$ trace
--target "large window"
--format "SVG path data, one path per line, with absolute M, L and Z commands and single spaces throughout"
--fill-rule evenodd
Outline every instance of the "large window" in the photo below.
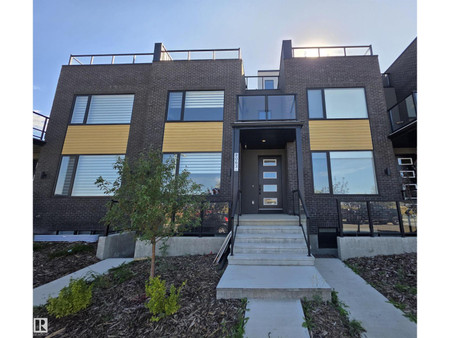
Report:
M 190 178 L 197 183 L 202 185 L 203 190 L 212 194 L 218 192 L 220 188 L 221 162 L 221 153 L 181 153 L 177 154 L 163 154 L 163 161 L 175 160 L 177 164 L 177 172 L 180 173 L 185 170 L 190 173 Z
M 167 121 L 223 121 L 224 99 L 224 91 L 186 91 L 184 92 L 169 92 L 167 114 Z
M 339 151 L 337 152 L 316 152 L 312 153 L 312 165 L 313 169 L 314 193 L 350 194 L 378 194 L 374 164 L 372 151 Z M 331 186 L 329 183 L 329 177 L 331 177 Z
M 345 119 L 368 118 L 366 101 L 364 88 L 329 88 L 327 89 L 311 89 L 307 91 L 309 116 L 310 119 Z
M 129 124 L 131 120 L 132 109 L 134 100 L 134 95 L 130 94 L 125 95 L 84 95 L 76 96 L 72 115 L 71 124 Z
M 78 196 L 103 196 L 104 192 L 97 187 L 95 182 L 100 175 L 107 181 L 112 182 L 116 179 L 118 174 L 114 167 L 114 165 L 119 158 L 125 155 L 74 155 L 72 156 L 63 156 L 61 162 L 60 169 L 55 190 L 55 195 Z
M 239 120 L 288 120 L 297 118 L 296 117 L 295 95 L 267 95 L 263 96 L 239 96 L 238 114 Z

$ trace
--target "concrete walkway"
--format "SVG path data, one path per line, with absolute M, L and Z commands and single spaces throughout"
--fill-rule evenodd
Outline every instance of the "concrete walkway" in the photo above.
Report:
M 244 316 L 249 318 L 245 328 L 245 337 L 250 338 L 262 338 L 266 337 L 275 338 L 310 338 L 308 330 L 302 326 L 304 315 L 300 300 L 255 299 L 248 299 L 247 310 Z
M 341 260 L 332 258 L 318 258 L 315 262 L 315 266 L 326 281 L 338 294 L 338 298 L 348 306 L 349 315 L 350 319 L 354 319 L 360 321 L 363 327 L 367 330 L 366 337 L 371 338 L 412 338 L 417 336 L 417 325 L 403 316 L 403 312 L 393 306 L 387 299 L 344 264 Z
M 49 297 L 57 297 L 61 289 L 69 284 L 71 278 L 75 279 L 85 277 L 88 279 L 93 274 L 97 275 L 106 273 L 110 269 L 118 266 L 124 263 L 128 263 L 134 260 L 132 258 L 109 258 L 111 259 L 106 259 L 58 279 L 46 284 L 42 285 L 38 287 L 33 289 L 33 306 L 38 306 L 46 304 Z

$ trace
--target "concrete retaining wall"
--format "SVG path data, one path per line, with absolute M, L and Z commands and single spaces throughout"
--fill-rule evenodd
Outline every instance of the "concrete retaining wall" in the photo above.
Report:
M 96 256 L 102 260 L 109 258 L 124 258 L 133 257 L 135 249 L 135 235 L 132 231 L 128 233 L 122 233 L 112 234 L 107 236 L 103 236 L 99 237 Z
M 166 253 L 167 256 L 197 255 L 213 253 L 217 253 L 225 240 L 225 236 L 221 237 L 173 237 L 168 239 L 166 243 L 168 246 Z M 135 249 L 134 258 L 151 257 L 152 245 L 147 241 L 137 240 Z M 156 255 L 159 256 L 162 254 L 161 249 L 162 243 L 161 241 L 156 244 Z
M 341 237 L 337 237 L 338 251 L 338 255 L 341 260 L 345 260 L 349 258 L 358 257 L 370 257 L 380 255 L 390 255 L 417 252 L 417 237 Z

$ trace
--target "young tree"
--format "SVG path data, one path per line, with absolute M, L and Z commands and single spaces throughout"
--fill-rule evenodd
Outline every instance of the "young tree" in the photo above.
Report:
M 115 229 L 126 231 L 135 231 L 138 239 L 151 241 L 152 246 L 151 269 L 150 275 L 152 279 L 155 274 L 156 243 L 163 238 L 170 237 L 191 227 L 200 225 L 200 210 L 205 199 L 200 185 L 189 179 L 189 172 L 185 171 L 175 176 L 176 160 L 163 161 L 161 152 L 151 151 L 141 154 L 137 160 L 119 159 L 114 167 L 118 172 L 118 178 L 113 182 L 109 182 L 100 177 L 96 181 L 97 186 L 113 198 L 108 203 L 108 211 L 102 220 L 105 224 L 109 224 Z

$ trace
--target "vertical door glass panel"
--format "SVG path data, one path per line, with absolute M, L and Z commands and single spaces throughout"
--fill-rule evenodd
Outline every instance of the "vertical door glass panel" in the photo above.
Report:
M 170 92 L 169 95 L 168 109 L 167 118 L 168 121 L 178 121 L 181 119 L 182 101 L 183 96 L 183 92 Z
M 263 159 L 263 166 L 276 166 L 277 164 L 277 159 Z
M 377 188 L 373 156 L 371 151 L 351 151 L 349 152 L 330 152 L 330 157 L 333 193 L 336 194 L 378 194 Z
M 324 90 L 325 97 L 326 115 L 328 119 L 341 118 L 368 118 L 364 89 L 362 88 L 334 88 Z
M 69 193 L 70 186 L 74 171 L 75 160 L 75 156 L 63 156 L 61 162 L 59 173 L 55 190 L 55 195 L 68 195 Z
M 268 119 L 278 120 L 295 119 L 295 99 L 294 95 L 274 95 L 272 96 L 268 96 L 268 110 L 271 114 Z
M 263 172 L 263 179 L 277 179 L 277 172 Z
M 184 121 L 204 121 L 213 120 L 211 121 L 223 120 L 224 96 L 224 91 L 186 91 L 184 114 Z
M 75 100 L 71 122 L 73 124 L 80 124 L 84 122 L 84 120 L 86 109 L 88 98 L 88 96 L 77 96 Z
M 266 192 L 277 192 L 277 186 L 276 184 L 272 185 L 265 185 L 267 184 L 263 185 L 263 191 Z
M 310 119 L 319 118 L 324 118 L 323 107 L 322 94 L 322 90 L 320 89 L 315 89 L 313 90 L 308 90 L 307 95 L 308 93 L 308 105 L 309 117 Z
M 314 182 L 314 193 L 330 193 L 329 185 L 328 166 L 326 153 L 312 153 L 313 180 Z
M 272 206 L 270 205 L 274 206 L 278 205 L 278 199 L 276 198 L 264 198 L 263 201 L 264 205 L 267 206 Z

